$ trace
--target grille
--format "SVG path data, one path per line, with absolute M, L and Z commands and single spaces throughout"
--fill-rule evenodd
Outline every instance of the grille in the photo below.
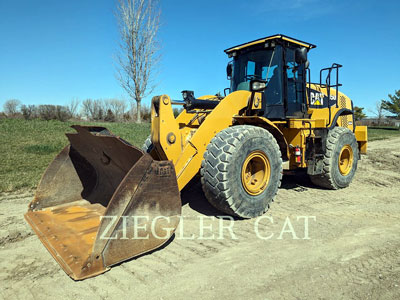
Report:
M 340 96 L 340 108 L 345 108 L 346 106 L 346 98 L 344 96 Z
M 344 115 L 346 116 L 340 116 L 341 120 L 341 126 L 347 128 L 348 128 L 348 115 Z

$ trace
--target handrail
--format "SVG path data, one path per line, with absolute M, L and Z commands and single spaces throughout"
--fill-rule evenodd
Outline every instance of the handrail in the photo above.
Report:
M 336 88 L 336 108 L 338 108 L 338 105 L 339 87 L 343 85 L 339 83 L 339 69 L 343 66 L 334 62 L 331 67 L 324 68 L 320 70 L 320 88 L 325 87 L 327 91 L 328 104 L 329 114 L 329 121 L 327 125 L 328 126 L 330 126 L 332 121 L 331 118 L 331 111 L 330 98 L 331 88 Z M 337 71 L 336 72 L 336 84 L 331 84 L 331 75 L 333 70 Z M 325 80 L 325 84 L 326 85 L 322 84 L 322 75 L 324 71 L 328 71 L 328 73 Z

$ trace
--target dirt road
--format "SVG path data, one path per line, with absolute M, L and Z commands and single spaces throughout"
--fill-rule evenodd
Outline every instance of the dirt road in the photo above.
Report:
M 219 214 L 208 205 L 198 184 L 194 183 L 183 192 L 183 225 L 173 241 L 161 250 L 121 264 L 103 275 L 76 283 L 65 274 L 24 221 L 23 216 L 32 194 L 4 194 L 0 196 L 0 297 L 7 299 L 124 299 L 128 298 L 175 299 L 226 298 L 247 299 L 400 299 L 400 138 L 370 143 L 369 154 L 360 161 L 357 175 L 349 188 L 337 191 L 322 190 L 312 185 L 306 176 L 297 175 L 285 176 L 277 199 L 263 219 L 235 221 L 231 230 L 220 226 L 229 227 L 230 223 L 214 216 Z M 204 229 L 202 235 L 200 231 L 201 221 Z M 214 239 L 203 239 L 213 235 Z M 195 239 L 188 239 L 192 233 Z

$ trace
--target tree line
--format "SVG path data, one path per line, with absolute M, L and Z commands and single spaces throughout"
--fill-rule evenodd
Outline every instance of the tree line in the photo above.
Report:
M 18 117 L 28 120 L 34 119 L 53 120 L 66 121 L 72 119 L 94 121 L 119 122 L 137 120 L 137 113 L 136 108 L 128 109 L 128 105 L 126 101 L 118 99 L 88 99 L 81 101 L 77 99 L 73 99 L 66 105 L 54 105 L 50 104 L 40 105 L 28 105 L 22 104 L 20 100 L 14 99 L 10 99 L 5 102 L 3 106 L 3 117 L 15 118 Z M 143 121 L 150 121 L 151 113 L 149 106 L 142 106 L 140 113 Z

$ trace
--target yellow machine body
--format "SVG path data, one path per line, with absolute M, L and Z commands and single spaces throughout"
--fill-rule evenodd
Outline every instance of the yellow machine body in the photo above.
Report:
M 303 159 L 300 163 L 295 162 L 293 150 L 288 145 L 299 145 L 302 150 L 304 159 L 306 148 L 306 137 L 314 135 L 315 128 L 327 128 L 331 126 L 339 126 L 355 130 L 355 134 L 359 147 L 360 153 L 367 154 L 367 126 L 355 126 L 351 115 L 339 115 L 342 109 L 352 110 L 351 100 L 339 91 L 340 102 L 339 107 L 319 108 L 309 109 L 310 119 L 289 119 L 285 121 L 271 121 L 263 117 L 241 114 L 248 105 L 252 95 L 250 91 L 238 91 L 230 94 L 220 101 L 217 107 L 211 111 L 199 109 L 189 113 L 184 109 L 175 120 L 170 97 L 166 95 L 158 96 L 152 99 L 152 127 L 151 137 L 155 147 L 150 154 L 156 159 L 169 160 L 174 163 L 179 189 L 182 190 L 186 185 L 199 171 L 206 147 L 217 133 L 230 126 L 248 124 L 262 127 L 268 129 L 277 140 L 283 155 L 289 162 L 289 169 L 306 168 L 308 163 Z M 327 96 L 326 89 L 313 85 L 311 86 Z M 204 96 L 200 98 L 209 99 L 216 96 Z M 334 89 L 330 92 L 334 94 Z

